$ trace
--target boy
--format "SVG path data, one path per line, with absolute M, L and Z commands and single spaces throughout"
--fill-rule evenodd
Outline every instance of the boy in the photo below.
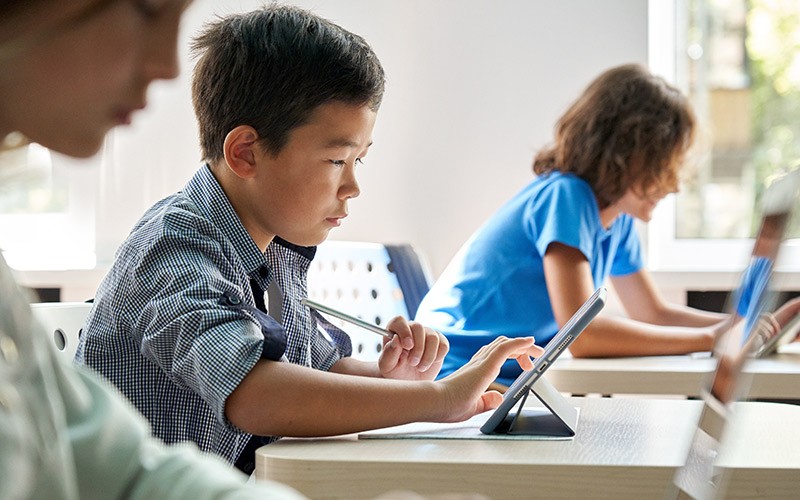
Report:
M 92 372 L 66 364 L 55 351 L 51 338 L 32 316 L 28 297 L 15 283 L 11 271 L 0 254 L 0 499 L 62 499 L 101 500 L 155 498 L 183 499 L 264 498 L 291 500 L 306 498 L 280 484 L 244 485 L 245 478 L 217 459 L 188 446 L 164 446 L 151 436 L 149 426 L 116 391 Z M 7 0 L 0 4 L 0 152 L 6 147 L 19 147 L 20 134 L 58 153 L 81 158 L 97 153 L 108 131 L 135 111 L 131 103 L 140 103 L 151 81 L 174 78 L 178 71 L 176 47 L 180 20 L 188 2 L 127 2 L 115 0 L 74 0 L 67 2 Z M 0 183 L 5 191 L 16 189 L 6 176 L 0 160 Z M 4 139 L 15 138 L 12 145 Z
M 498 405 L 500 394 L 484 391 L 507 357 L 517 358 L 524 369 L 531 366 L 529 356 L 541 353 L 531 339 L 500 340 L 484 348 L 466 368 L 441 382 L 433 382 L 449 345 L 439 333 L 396 317 L 387 326 L 396 336 L 386 343 L 378 364 L 351 360 L 348 337 L 329 325 L 325 335 L 319 331 L 317 317 L 299 303 L 306 295 L 305 275 L 316 246 L 347 214 L 347 201 L 360 193 L 353 170 L 366 154 L 385 80 L 379 61 L 363 39 L 301 9 L 273 4 L 258 11 L 229 17 L 209 26 L 192 47 L 200 56 L 194 73 L 193 96 L 206 163 L 182 191 L 156 204 L 137 223 L 100 288 L 76 356 L 78 362 L 93 367 L 116 384 L 153 425 L 154 432 L 167 442 L 190 440 L 222 456 L 245 472 L 253 472 L 255 448 L 281 436 L 312 436 L 340 434 L 415 421 L 459 421 Z M 266 315 L 263 292 L 272 282 L 282 291 L 280 325 Z

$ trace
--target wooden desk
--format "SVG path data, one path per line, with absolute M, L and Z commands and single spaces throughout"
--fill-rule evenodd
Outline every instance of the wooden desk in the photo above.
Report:
M 715 365 L 711 358 L 700 358 L 689 356 L 654 356 L 646 357 L 592 359 L 559 358 L 548 371 L 546 377 L 559 391 L 575 394 L 673 394 L 698 397 L 700 388 L 706 384 Z M 751 359 L 745 367 L 745 372 L 751 381 L 748 399 L 769 399 L 800 400 L 800 344 L 795 343 L 784 348 L 780 354 L 761 359 Z
M 314 499 L 337 498 L 372 498 L 387 491 L 408 489 L 424 495 L 447 493 L 480 493 L 492 499 L 559 498 L 662 498 L 676 470 L 685 459 L 703 402 L 694 400 L 593 398 L 570 398 L 581 410 L 576 438 L 567 441 L 427 440 L 359 440 L 354 436 L 320 439 L 284 439 L 257 450 L 256 478 L 282 481 Z M 720 455 L 720 464 L 733 471 L 727 497 L 791 497 L 800 491 L 800 407 L 773 403 L 748 402 L 737 404 L 730 444 L 726 443 Z

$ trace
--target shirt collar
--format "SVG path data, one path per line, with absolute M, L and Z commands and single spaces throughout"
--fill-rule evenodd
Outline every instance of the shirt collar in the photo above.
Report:
M 243 225 L 222 188 L 207 164 L 204 164 L 187 184 L 184 189 L 185 195 L 194 201 L 200 212 L 207 218 L 229 239 L 243 263 L 248 274 L 252 275 L 265 266 L 267 261 L 265 257 Z
M 301 256 L 309 261 L 313 260 L 316 252 L 317 248 L 316 246 L 302 246 L 291 243 L 278 236 L 273 239 L 273 243 L 284 247 L 295 252 Z

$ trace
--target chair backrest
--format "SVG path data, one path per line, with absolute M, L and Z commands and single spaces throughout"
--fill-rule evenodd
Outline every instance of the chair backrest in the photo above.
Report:
M 80 334 L 93 303 L 81 302 L 54 302 L 52 303 L 33 303 L 31 307 L 34 315 L 50 335 L 58 351 L 63 353 L 66 359 L 71 362 L 75 355 Z
M 412 319 L 422 298 L 430 286 L 430 274 L 423 257 L 409 245 L 388 245 L 364 242 L 326 241 L 320 245 L 308 274 L 309 297 L 318 302 L 383 327 L 394 315 Z M 353 358 L 365 360 L 376 360 L 379 356 L 382 344 L 382 337 L 329 316 L 330 321 L 348 333 L 353 343 Z

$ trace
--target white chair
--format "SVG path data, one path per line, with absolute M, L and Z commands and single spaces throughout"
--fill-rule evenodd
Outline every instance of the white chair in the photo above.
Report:
M 57 350 L 61 352 L 70 363 L 74 358 L 80 334 L 93 303 L 81 302 L 54 302 L 52 303 L 35 303 L 31 305 L 34 316 L 44 327 L 51 337 Z
M 308 275 L 309 298 L 318 302 L 383 327 L 394 315 L 412 319 L 421 300 L 430 287 L 430 274 L 426 263 L 420 254 L 409 245 L 386 245 L 378 243 L 334 241 L 327 241 L 319 245 Z M 326 316 L 332 323 L 348 333 L 352 341 L 354 358 L 365 360 L 375 360 L 379 357 L 383 339 L 376 334 L 332 317 Z

